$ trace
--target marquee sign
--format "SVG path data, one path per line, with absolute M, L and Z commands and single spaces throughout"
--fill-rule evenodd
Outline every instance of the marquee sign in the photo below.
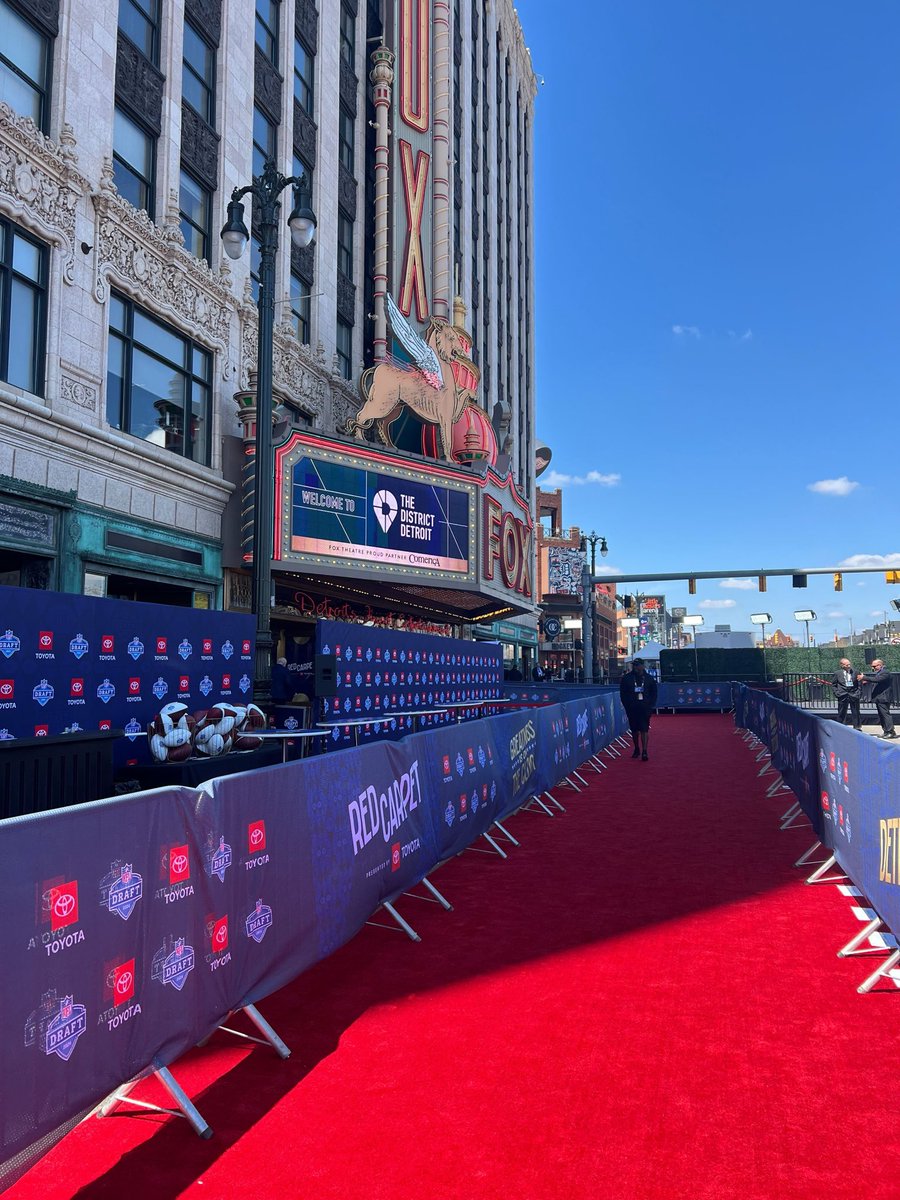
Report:
M 502 480 L 489 469 L 483 499 L 482 552 L 483 579 L 486 584 L 499 584 L 530 604 L 534 595 L 534 540 L 533 521 L 527 504 L 516 488 L 510 473 Z
M 438 580 L 475 581 L 477 564 L 475 550 L 476 528 L 475 485 L 453 476 L 411 467 L 401 459 L 355 450 L 296 433 L 277 453 L 276 484 L 279 505 L 276 521 L 275 560 L 315 568 L 330 565 Z

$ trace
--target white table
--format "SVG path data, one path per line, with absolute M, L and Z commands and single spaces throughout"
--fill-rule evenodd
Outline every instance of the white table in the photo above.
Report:
M 392 720 L 400 719 L 404 717 L 417 717 L 429 715 L 439 715 L 447 711 L 447 705 L 427 710 L 398 710 L 376 716 L 369 716 L 362 718 L 355 717 L 330 721 L 323 721 L 317 722 L 317 728 L 331 730 L 335 728 L 354 728 L 355 744 L 358 745 L 359 728 L 367 725 L 386 724 Z M 415 732 L 415 720 L 412 728 Z
M 268 730 L 262 731 L 255 731 L 245 734 L 244 736 L 258 737 L 262 739 L 283 740 L 283 762 L 287 761 L 287 750 L 289 741 L 296 740 L 304 741 L 315 738 L 328 737 L 327 733 L 323 730 L 306 730 L 300 729 L 292 731 L 286 730 Z M 305 747 L 301 748 L 301 757 L 304 756 Z

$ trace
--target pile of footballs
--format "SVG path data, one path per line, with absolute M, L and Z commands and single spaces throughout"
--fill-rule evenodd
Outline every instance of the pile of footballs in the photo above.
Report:
M 217 757 L 234 750 L 239 751 L 257 749 L 263 741 L 253 733 L 266 727 L 266 716 L 256 705 L 238 706 L 222 703 L 192 714 L 184 703 L 173 702 L 162 708 L 149 724 L 147 732 L 151 755 L 157 762 L 182 762 L 194 756 Z

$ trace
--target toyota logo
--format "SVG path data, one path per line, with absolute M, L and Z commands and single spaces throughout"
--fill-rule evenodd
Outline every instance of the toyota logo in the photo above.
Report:
M 250 842 L 252 846 L 257 846 L 263 841 L 263 831 L 257 828 L 252 830 L 250 836 Z
M 182 854 L 174 855 L 171 861 L 171 869 L 174 874 L 181 874 L 187 872 L 188 863 L 188 859 L 186 855 Z
M 6 696 L 12 694 L 13 690 L 13 685 L 9 683 L 5 682 L 0 686 L 0 695 Z
M 73 911 L 76 903 L 73 896 L 68 893 L 64 893 L 57 896 L 53 902 L 53 908 L 54 914 L 58 917 L 68 917 Z
M 83 684 L 79 681 L 73 681 L 72 688 L 73 693 L 80 693 L 83 689 Z
M 46 647 L 52 644 L 52 639 L 50 635 L 45 634 L 40 637 L 40 644 L 42 647 Z
M 129 971 L 122 971 L 116 980 L 115 987 L 116 992 L 120 995 L 125 995 L 129 993 L 132 987 L 133 981 L 133 974 Z
M 223 925 L 216 929 L 215 938 L 216 943 L 220 945 L 225 943 L 227 939 L 227 928 Z
M 400 857 L 401 857 L 399 848 L 395 848 L 392 853 L 392 863 L 396 866 L 400 861 Z

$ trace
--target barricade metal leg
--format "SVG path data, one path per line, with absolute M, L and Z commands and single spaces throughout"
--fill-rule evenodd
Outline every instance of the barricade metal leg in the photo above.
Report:
M 518 847 L 520 844 L 518 840 L 503 826 L 499 820 L 496 820 L 493 825 L 502 833 L 504 837 L 514 845 Z
M 567 812 L 565 808 L 547 789 L 542 794 L 547 797 L 556 808 L 563 812 Z
M 585 780 L 579 772 L 576 770 L 572 772 L 574 775 L 581 783 L 586 789 L 588 785 Z
M 604 748 L 605 753 L 609 754 L 610 758 L 617 758 L 621 756 L 619 751 L 611 744 Z
M 764 763 L 762 767 L 758 773 L 758 777 L 763 777 L 770 771 L 774 770 L 771 760 Z
M 408 922 L 401 916 L 390 902 L 384 901 L 381 907 L 386 910 L 396 923 L 399 930 L 407 934 L 410 939 L 415 942 L 420 942 L 421 938 Z M 382 922 L 369 920 L 365 923 L 372 926 L 392 930 L 396 927 L 389 925 Z
M 900 949 L 892 951 L 891 955 L 857 988 L 858 993 L 863 994 L 868 993 L 879 979 L 885 975 L 900 962 Z
M 184 1091 L 177 1082 L 169 1069 L 160 1064 L 154 1065 L 153 1073 L 175 1102 L 178 1108 L 170 1109 L 132 1097 L 130 1093 L 140 1080 L 134 1079 L 115 1091 L 96 1109 L 97 1117 L 108 1117 L 120 1102 L 155 1112 L 185 1118 L 198 1136 L 205 1140 L 213 1137 L 213 1131 Z
M 780 826 L 781 831 L 798 828 L 799 827 L 799 823 L 807 820 L 805 813 L 798 807 L 798 810 L 793 814 L 791 818 Z
M 800 867 L 808 864 L 810 857 L 817 849 L 821 847 L 822 843 L 817 840 L 793 865 L 796 867 Z
M 547 805 L 543 802 L 539 796 L 535 794 L 528 803 L 522 806 L 522 811 L 528 811 L 532 810 L 532 805 L 537 805 L 547 816 L 554 817 L 555 815 Z
M 607 768 L 605 763 L 599 758 L 598 754 L 593 754 L 588 762 L 599 775 L 601 769 L 606 770 Z
M 802 811 L 798 802 L 794 802 L 790 808 L 783 814 L 780 820 L 781 828 L 783 829 L 789 826 L 791 821 Z
M 411 891 L 407 891 L 402 894 L 427 902 L 440 904 L 446 911 L 453 911 L 453 906 L 443 895 L 430 881 L 426 875 L 420 882 L 432 895 L 430 896 L 423 896 Z
M 837 952 L 837 956 L 842 958 L 860 954 L 870 954 L 874 952 L 875 947 L 863 952 L 858 949 L 864 942 L 884 924 L 879 916 L 875 917 L 867 923 L 860 932 L 856 935 Z
M 815 870 L 805 881 L 808 885 L 823 882 L 836 882 L 848 877 L 842 871 L 839 875 L 830 876 L 826 876 L 826 872 L 836 865 L 836 858 L 832 855 Z
M 566 775 L 562 781 L 565 785 L 569 786 L 574 790 L 579 793 L 582 789 L 572 780 L 571 775 Z M 572 772 L 573 774 L 576 772 Z
M 252 1003 L 243 1006 L 243 1010 L 248 1017 L 261 1034 L 265 1042 L 271 1046 L 282 1059 L 290 1057 L 291 1051 L 269 1023 Z

